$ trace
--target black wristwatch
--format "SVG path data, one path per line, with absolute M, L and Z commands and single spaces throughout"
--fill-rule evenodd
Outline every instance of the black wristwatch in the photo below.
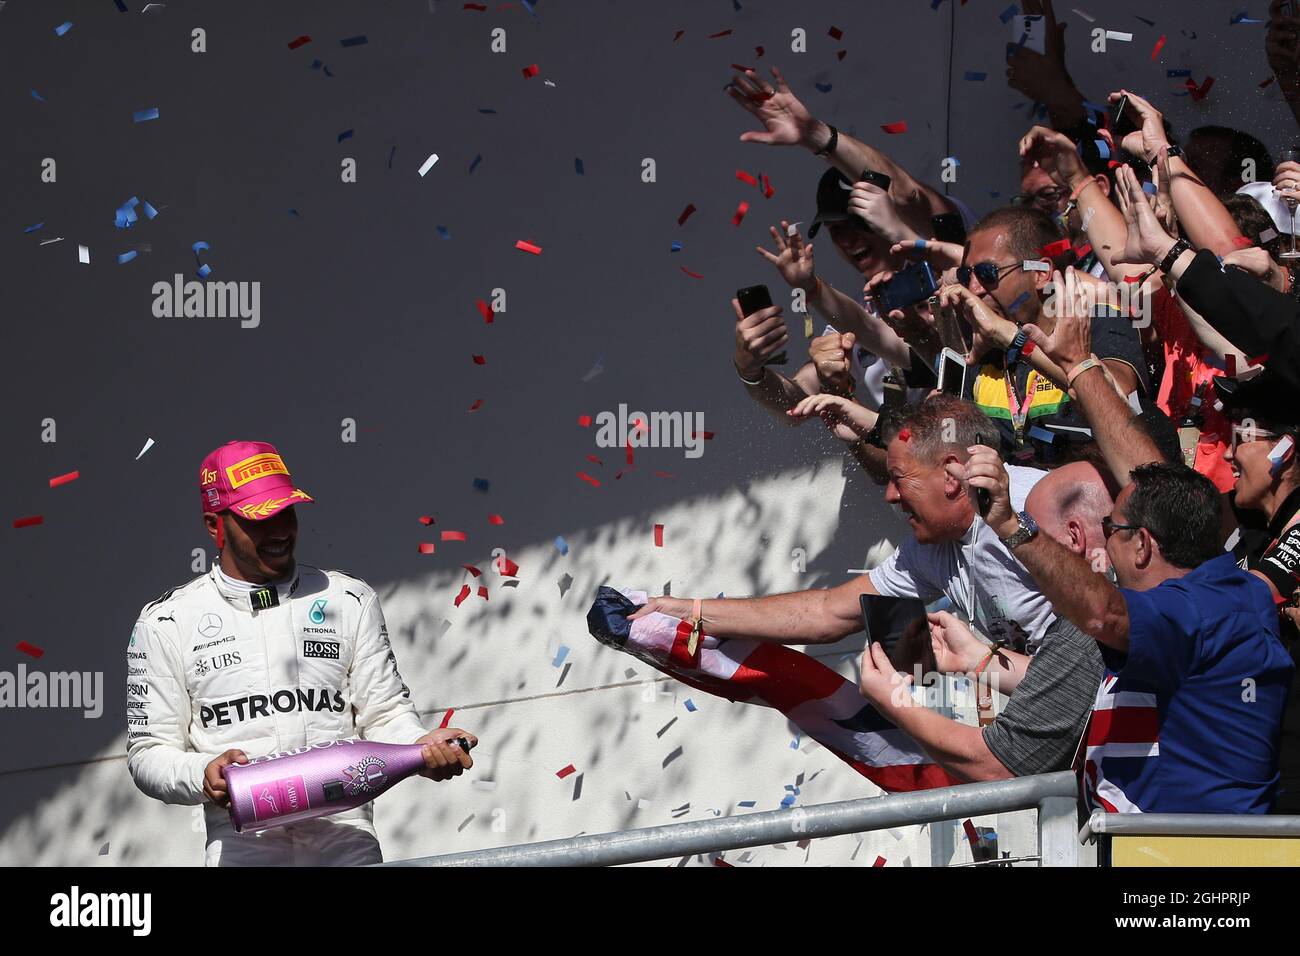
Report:
M 1177 259 L 1185 252 L 1193 248 L 1187 240 L 1179 238 L 1174 244 L 1160 262 L 1158 267 L 1164 274 L 1168 275 Z
M 1167 158 L 1171 159 L 1177 157 L 1185 155 L 1182 147 L 1175 144 L 1176 145 L 1169 145 L 1166 152 Z
M 828 124 L 830 132 L 830 136 L 826 145 L 820 150 L 816 151 L 814 155 L 819 156 L 832 156 L 838 144 L 839 132 L 835 126 Z

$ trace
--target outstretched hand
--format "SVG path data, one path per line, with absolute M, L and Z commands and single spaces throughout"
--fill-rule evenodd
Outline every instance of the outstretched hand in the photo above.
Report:
M 740 136 L 740 141 L 761 143 L 771 145 L 793 145 L 806 144 L 817 126 L 817 121 L 790 89 L 779 69 L 773 65 L 772 70 L 775 86 L 762 79 L 753 69 L 735 76 L 725 89 L 729 96 L 744 109 L 758 119 L 764 127 L 761 131 L 747 131 Z

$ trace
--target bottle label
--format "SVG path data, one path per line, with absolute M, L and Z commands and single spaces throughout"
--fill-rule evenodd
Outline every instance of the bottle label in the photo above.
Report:
M 253 798 L 254 820 L 259 821 L 305 810 L 310 807 L 305 782 L 301 775 L 288 777 L 259 784 L 253 789 Z

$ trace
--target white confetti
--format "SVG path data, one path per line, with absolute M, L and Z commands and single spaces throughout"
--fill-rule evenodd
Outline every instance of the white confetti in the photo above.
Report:
M 1072 12 L 1079 16 L 1086 21 L 1090 23 L 1095 23 L 1095 17 L 1078 8 L 1072 8 Z
M 1132 33 L 1107 30 L 1105 34 L 1106 39 L 1121 42 L 1131 42 L 1133 37 Z
M 155 442 L 152 438 L 147 438 L 147 440 L 143 447 L 134 460 L 139 460 L 147 452 L 148 452 Z
M 90 264 L 90 253 L 88 247 L 84 245 L 78 245 L 78 259 L 79 263 L 86 264 Z
M 439 158 L 437 154 L 433 152 L 418 170 L 420 176 L 424 177 L 431 168 L 438 162 Z

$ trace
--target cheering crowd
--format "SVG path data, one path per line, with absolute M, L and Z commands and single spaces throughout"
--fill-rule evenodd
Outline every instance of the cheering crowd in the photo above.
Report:
M 816 118 L 774 68 L 771 83 L 752 70 L 733 77 L 727 95 L 759 122 L 742 141 L 803 148 L 825 163 L 807 236 L 785 220 L 771 230 L 772 247 L 757 250 L 791 288 L 795 312 L 816 313 L 822 333 L 811 338 L 807 360 L 789 375 L 771 361 L 793 345 L 782 306 L 746 309 L 735 299 L 735 371 L 752 399 L 791 426 L 819 417 L 907 518 L 910 535 L 883 564 L 834 588 L 746 599 L 651 598 L 646 609 L 693 620 L 703 634 L 788 644 L 830 643 L 862 629 L 861 594 L 914 599 L 930 607 L 927 632 L 869 644 L 861 662 L 861 694 L 957 779 L 980 780 L 1075 768 L 1087 806 L 1114 812 L 1260 813 L 1300 811 L 1300 723 L 1292 689 L 1300 594 L 1300 299 L 1292 217 L 1300 192 L 1300 146 L 1277 163 L 1254 136 L 1225 126 L 1203 126 L 1180 141 L 1151 101 L 1129 88 L 1086 97 L 1068 77 L 1059 27 L 1046 0 L 1047 52 L 1021 49 L 1008 58 L 1008 83 L 1042 105 L 1044 120 L 1019 138 L 1020 195 L 979 218 L 871 146 Z M 1006 704 L 968 726 L 920 705 L 906 689 L 918 664 L 937 673 L 995 675 Z M 1300 122 L 1300 25 L 1274 0 L 1265 37 L 1269 65 Z M 864 283 L 836 289 L 814 263 L 812 240 L 822 231 Z

